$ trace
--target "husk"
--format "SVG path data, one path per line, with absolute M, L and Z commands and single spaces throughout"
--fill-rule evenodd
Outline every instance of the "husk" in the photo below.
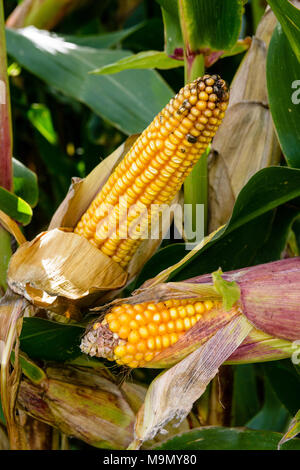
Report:
M 0 450 L 9 450 L 9 443 L 8 438 L 3 426 L 0 423 Z
M 268 107 L 268 99 L 266 81 L 266 61 L 268 45 L 274 28 L 276 24 L 276 18 L 272 11 L 268 9 L 262 19 L 253 38 L 251 46 L 240 66 L 230 87 L 230 98 L 229 105 L 222 123 L 214 138 L 208 159 L 209 165 L 209 233 L 229 220 L 237 195 L 253 174 L 264 167 L 279 164 L 281 152 L 273 126 L 271 114 Z
M 83 237 L 70 232 L 63 231 L 59 229 L 54 229 L 40 234 L 33 241 L 24 243 L 17 251 L 10 261 L 7 278 L 7 282 L 12 290 L 40 307 L 52 309 L 58 312 L 64 312 L 69 301 L 73 303 L 77 301 L 80 306 L 92 303 L 105 291 L 119 288 L 125 284 L 128 274 L 116 263 L 106 256 Z
M 239 315 L 228 324 L 218 330 L 216 334 L 203 345 L 176 365 L 159 375 L 151 384 L 148 390 L 144 404 L 138 414 L 135 429 L 135 439 L 129 448 L 138 449 L 144 441 L 151 439 L 169 422 L 181 421 L 190 411 L 195 400 L 199 398 L 205 390 L 207 385 L 217 373 L 220 366 L 235 350 L 241 343 L 251 330 L 252 326 L 243 315 Z
M 18 409 L 18 414 L 20 425 L 18 428 L 19 437 L 18 435 L 18 442 L 20 443 L 20 447 L 13 450 L 54 450 L 52 446 L 53 442 L 53 428 L 48 425 L 47 424 L 37 420 L 28 415 L 22 410 Z
M 58 429 L 66 435 L 76 437 L 91 445 L 98 447 L 121 449 L 126 448 L 132 438 L 135 415 L 118 386 L 111 381 L 101 375 L 100 371 L 96 372 L 78 367 L 66 366 L 61 366 L 48 367 L 45 371 L 47 378 L 37 385 L 25 378 L 21 382 L 18 397 L 18 405 L 31 416 Z
M 235 364 L 250 363 L 270 361 L 284 359 L 290 357 L 294 351 L 293 346 L 293 342 L 274 337 L 254 328 L 244 341 L 230 357 L 226 362 L 228 364 Z
M 213 300 L 217 301 L 216 306 L 210 311 L 205 314 L 202 319 L 183 335 L 176 343 L 160 353 L 151 361 L 142 367 L 161 368 L 169 367 L 181 360 L 196 349 L 210 338 L 221 328 L 227 324 L 240 313 L 239 306 L 234 306 L 227 311 L 222 305 L 222 297 L 216 290 L 214 285 L 183 282 L 158 284 L 157 286 L 137 290 L 131 297 L 118 299 L 104 306 L 92 309 L 92 312 L 100 312 L 103 314 L 88 326 L 86 333 L 82 340 L 81 346 L 83 351 L 92 355 L 101 355 L 103 333 L 101 329 L 94 330 L 92 325 L 102 320 L 104 314 L 113 306 L 120 304 L 139 304 L 145 302 L 159 302 L 171 299 L 178 299 Z
M 157 286 L 157 285 L 166 281 L 172 272 L 173 273 L 178 268 L 185 264 L 190 259 L 200 250 L 208 243 L 212 240 L 217 233 L 223 230 L 224 226 L 222 226 L 212 232 L 208 235 L 197 245 L 190 251 L 178 262 L 162 271 L 154 277 L 144 282 L 140 289 L 145 289 L 151 287 Z
M 300 274 L 300 256 L 229 272 L 222 273 L 217 282 L 221 279 L 228 291 L 223 291 L 222 295 L 218 292 L 216 282 L 216 273 L 203 275 L 181 282 L 159 283 L 154 282 L 148 287 L 143 287 L 134 292 L 131 297 L 116 300 L 109 304 L 93 310 L 105 313 L 113 306 L 121 303 L 137 304 L 145 302 L 152 302 L 156 303 L 171 299 L 196 299 L 201 301 L 209 299 L 216 301 L 215 307 L 207 313 L 172 346 L 162 351 L 143 367 L 160 368 L 169 367 L 181 360 L 211 338 L 216 332 L 242 313 L 253 325 L 253 331 L 227 361 L 231 363 L 259 362 L 279 359 L 290 357 L 293 352 L 293 340 L 300 338 L 300 303 L 299 296 Z M 90 324 L 82 341 L 82 350 L 87 353 L 103 356 L 104 346 L 108 347 L 107 341 L 102 343 L 102 329 L 94 330 Z M 230 297 L 233 286 L 239 293 L 239 298 L 234 298 L 227 308 L 226 296 Z M 102 317 L 96 321 L 101 321 Z

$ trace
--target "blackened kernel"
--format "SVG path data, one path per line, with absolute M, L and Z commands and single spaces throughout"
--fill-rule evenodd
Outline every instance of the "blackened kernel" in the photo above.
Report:
M 186 138 L 189 143 L 195 143 L 197 142 L 197 138 L 194 136 L 190 134 L 187 134 Z

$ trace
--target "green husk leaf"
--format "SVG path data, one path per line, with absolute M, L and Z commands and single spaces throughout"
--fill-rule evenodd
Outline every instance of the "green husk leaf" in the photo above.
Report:
M 237 302 L 240 297 L 241 292 L 239 287 L 237 283 L 233 281 L 232 282 L 224 280 L 222 277 L 222 270 L 220 269 L 212 274 L 212 276 L 215 288 L 220 295 L 222 295 L 223 305 L 226 311 L 230 310 L 231 307 Z
M 161 5 L 163 21 L 164 22 L 165 50 L 168 55 L 171 55 L 175 53 L 176 49 L 183 49 L 183 41 L 181 29 L 179 16 L 178 5 L 174 0 L 157 0 L 160 5 Z

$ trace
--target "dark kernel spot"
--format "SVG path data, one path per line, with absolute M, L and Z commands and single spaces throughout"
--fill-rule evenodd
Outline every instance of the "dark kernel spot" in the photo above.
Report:
M 180 148 L 180 152 L 183 153 L 185 153 L 186 152 L 185 148 Z
M 185 99 L 182 104 L 182 106 L 186 107 L 184 108 L 190 109 L 191 107 L 191 105 L 188 99 Z
M 190 134 L 186 134 L 188 135 L 186 137 L 188 142 L 191 143 L 195 143 L 197 142 L 197 138 L 194 136 Z
M 225 101 L 228 97 L 227 96 L 228 94 L 226 90 L 226 84 L 223 79 L 218 79 L 213 87 L 213 91 L 217 96 L 220 100 L 225 99 Z

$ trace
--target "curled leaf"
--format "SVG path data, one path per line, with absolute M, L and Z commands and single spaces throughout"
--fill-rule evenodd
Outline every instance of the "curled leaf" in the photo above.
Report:
M 190 411 L 195 400 L 199 398 L 205 390 L 207 385 L 217 373 L 220 366 L 236 349 L 242 342 L 252 329 L 251 325 L 244 316 L 240 315 L 222 328 L 209 340 L 202 346 L 170 369 L 160 375 L 153 381 L 148 390 L 145 402 L 138 414 L 135 429 L 135 440 L 130 448 L 137 448 L 145 441 L 150 439 L 170 421 L 181 421 Z

